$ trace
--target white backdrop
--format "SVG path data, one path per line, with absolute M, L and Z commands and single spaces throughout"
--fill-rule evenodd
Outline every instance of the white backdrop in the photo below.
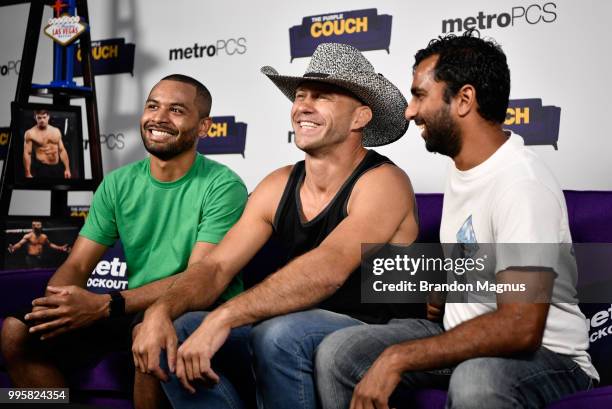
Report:
M 236 121 L 247 123 L 245 154 L 223 154 L 210 157 L 230 166 L 242 176 L 250 191 L 268 173 L 277 167 L 300 160 L 304 155 L 288 140 L 290 103 L 259 70 L 262 65 L 271 65 L 282 73 L 303 75 L 309 58 L 290 59 L 289 28 L 302 24 L 303 17 L 377 8 L 378 13 L 393 16 L 389 54 L 384 50 L 364 51 L 364 55 L 408 96 L 414 53 L 442 32 L 444 20 L 491 15 L 492 27 L 482 30 L 480 35 L 494 37 L 508 55 L 512 79 L 511 99 L 541 99 L 543 104 L 561 107 L 558 151 L 549 145 L 532 146 L 552 169 L 564 189 L 592 190 L 612 190 L 612 140 L 603 120 L 612 117 L 612 84 L 608 79 L 612 57 L 610 53 L 612 2 L 592 0 L 519 1 L 477 0 L 427 2 L 380 0 L 323 1 L 311 0 L 307 2 L 230 0 L 220 1 L 176 0 L 172 2 L 144 0 L 89 0 L 92 41 L 119 37 L 135 45 L 134 75 L 119 74 L 96 77 L 101 133 L 120 143 L 106 143 L 102 147 L 105 172 L 145 156 L 138 129 L 138 121 L 147 92 L 162 76 L 172 73 L 183 73 L 199 79 L 209 87 L 213 96 L 212 116 L 234 116 Z M 450 159 L 426 152 L 416 127 L 411 126 L 404 138 L 379 150 L 407 171 L 417 192 L 441 192 Z M 0 127 L 10 124 L 9 105 L 14 96 L 17 74 L 7 68 L 21 58 L 28 8 L 24 5 L 0 7 Z M 216 56 L 176 60 L 169 60 L 170 49 L 217 44 L 219 40 L 241 39 L 242 49 L 217 50 Z M 51 40 L 41 35 L 33 82 L 47 83 L 51 80 Z M 21 193 L 14 196 L 11 213 L 46 213 L 39 207 L 48 200 L 32 200 L 32 195 Z M 73 204 L 87 204 L 90 195 L 75 195 L 70 197 Z M 504 13 L 518 15 L 513 21 L 508 21 Z M 46 9 L 44 21 L 51 17 L 51 8 Z M 519 14 L 528 10 L 528 21 Z

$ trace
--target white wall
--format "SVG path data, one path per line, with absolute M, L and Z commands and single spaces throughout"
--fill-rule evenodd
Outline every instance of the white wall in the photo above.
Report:
M 256 2 L 241 0 L 212 1 L 176 0 L 172 2 L 144 0 L 89 0 L 92 40 L 120 37 L 136 45 L 134 76 L 123 74 L 96 77 L 101 134 L 124 134 L 124 149 L 102 147 L 105 172 L 145 156 L 138 130 L 138 121 L 144 100 L 151 86 L 162 76 L 176 72 L 194 76 L 206 84 L 213 94 L 213 116 L 230 115 L 248 124 L 245 158 L 238 154 L 215 155 L 214 159 L 229 165 L 241 175 L 251 190 L 270 171 L 282 165 L 300 160 L 303 154 L 288 142 L 290 103 L 259 70 L 262 65 L 271 65 L 282 73 L 302 75 L 309 58 L 300 58 L 290 62 L 289 27 L 300 24 L 305 16 L 377 7 L 379 13 L 393 16 L 390 54 L 383 50 L 363 52 L 376 68 L 408 95 L 414 52 L 442 33 L 442 19 L 492 14 L 512 13 L 513 7 L 531 8 L 529 18 L 535 22 L 543 5 L 557 16 L 553 22 L 532 24 L 517 18 L 512 25 L 482 30 L 482 35 L 496 38 L 507 54 L 512 76 L 511 99 L 541 98 L 544 105 L 553 105 L 561 108 L 558 150 L 549 145 L 533 147 L 551 167 L 564 189 L 594 190 L 612 190 L 611 164 L 612 142 L 605 122 L 612 116 L 612 83 L 608 80 L 611 58 L 610 51 L 612 2 L 592 0 L 519 1 L 477 0 L 424 2 L 382 0 L 322 1 L 294 2 L 271 0 Z M 411 126 L 406 135 L 396 143 L 379 149 L 408 172 L 417 192 L 441 192 L 449 159 L 427 153 L 415 126 Z M 0 7 L 0 66 L 21 58 L 27 13 L 27 5 Z M 220 40 L 246 38 L 246 53 L 169 61 L 169 49 L 212 44 Z M 14 98 L 17 74 L 10 72 L 0 76 L 0 127 L 10 124 L 9 102 Z M 34 82 L 48 82 L 51 78 L 51 41 L 41 35 Z M 90 196 L 73 196 L 72 202 L 87 201 Z M 21 201 L 29 199 L 16 197 L 12 209 L 18 209 Z M 553 20 L 553 13 L 541 13 L 544 18 Z M 44 20 L 52 15 L 49 7 Z

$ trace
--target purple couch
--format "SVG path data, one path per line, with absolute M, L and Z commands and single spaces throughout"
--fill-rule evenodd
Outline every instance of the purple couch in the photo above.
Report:
M 126 354 L 113 354 L 101 362 L 94 368 L 85 369 L 71 376 L 71 396 L 79 398 L 82 402 L 111 407 L 131 408 L 130 395 L 130 380 L 132 376 L 129 367 L 130 356 Z M 573 240 L 577 243 L 612 243 L 612 192 L 565 191 Z M 602 384 L 593 390 L 576 394 L 550 405 L 548 409 L 565 409 L 574 408 L 595 409 L 612 407 L 612 378 L 612 334 L 591 344 L 591 352 L 595 365 L 602 375 Z M 22 271 L 0 272 L 0 317 L 17 307 L 29 305 L 30 300 L 41 294 L 51 271 L 38 270 L 36 271 Z M 442 194 L 416 194 L 420 220 L 419 242 L 439 242 L 438 234 L 441 214 Z M 247 286 L 253 285 L 278 266 L 275 255 L 278 250 L 273 243 L 268 243 L 243 273 Z M 446 398 L 446 392 L 441 390 L 424 390 L 417 393 L 401 395 L 400 407 L 433 408 L 443 408 Z M 584 305 L 583 310 L 604 310 L 612 305 L 612 293 L 609 303 L 600 305 Z M 8 387 L 9 383 L 0 358 L 0 387 Z

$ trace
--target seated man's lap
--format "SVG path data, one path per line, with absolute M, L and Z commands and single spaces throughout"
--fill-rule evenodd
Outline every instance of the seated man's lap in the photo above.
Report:
M 475 399 L 493 399 L 497 398 L 521 402 L 520 406 L 531 407 L 540 407 L 573 393 L 583 390 L 589 390 L 592 386 L 592 380 L 571 357 L 558 354 L 544 347 L 540 347 L 536 352 L 513 357 L 486 357 L 470 359 L 459 364 L 453 371 L 449 386 L 449 402 L 468 401 Z
M 311 343 L 316 347 L 324 337 L 331 333 L 340 329 L 356 325 L 360 325 L 364 323 L 350 316 L 330 311 L 319 309 L 310 309 L 312 310 L 300 311 L 278 316 L 261 322 L 253 327 L 252 342 L 256 344 L 259 340 L 267 342 L 272 342 L 278 345 L 283 342 L 290 342 Z
M 360 321 L 347 315 L 321 309 L 311 309 L 282 315 L 264 321 L 254 326 L 251 338 L 255 355 L 262 354 L 261 358 L 265 359 L 267 354 L 266 350 L 271 348 L 276 349 L 298 344 L 304 349 L 313 352 L 327 335 L 343 328 L 365 324 Z
M 397 319 L 381 325 L 365 325 L 342 329 L 327 336 L 318 348 L 316 358 L 317 375 L 319 387 L 324 387 L 333 383 L 332 377 L 353 378 L 352 382 L 357 383 L 374 362 L 387 347 L 410 340 L 434 336 L 443 332 L 441 324 L 423 319 Z M 439 375 L 449 375 L 451 370 L 444 369 L 435 371 L 428 371 L 417 374 L 404 375 L 403 382 L 410 385 L 421 384 L 426 381 L 432 382 L 438 387 L 445 385 L 444 380 L 434 379 Z
M 249 347 L 249 338 L 252 326 L 248 325 L 232 329 L 225 343 L 215 355 L 211 362 L 213 370 L 220 376 L 220 383 L 209 390 L 201 385 L 194 385 L 198 392 L 194 395 L 189 394 L 182 386 L 175 375 L 171 375 L 171 381 L 162 385 L 169 399 L 176 406 L 184 405 L 186 407 L 196 406 L 205 404 L 211 407 L 226 407 L 230 408 L 241 407 L 246 403 L 247 407 L 253 406 L 255 397 L 254 382 L 251 367 L 251 355 Z M 193 311 L 185 314 L 175 320 L 174 325 L 177 335 L 179 347 L 200 325 L 209 312 L 205 311 Z M 166 351 L 162 351 L 160 357 L 160 367 L 169 374 Z
M 117 351 L 129 353 L 131 349 L 131 329 L 134 315 L 127 315 L 120 317 L 116 317 L 99 320 L 86 327 L 75 329 L 41 341 L 40 337 L 44 333 L 31 333 L 28 338 L 26 348 L 41 359 L 51 362 L 63 370 L 67 371 L 95 366 L 107 353 Z M 9 315 L 25 323 L 27 329 L 35 325 L 25 320 L 23 313 Z M 130 364 L 132 364 L 132 359 L 127 359 Z
M 481 401 L 491 402 L 492 407 L 496 406 L 490 399 L 502 399 L 495 404 L 503 406 L 505 400 L 517 401 L 542 406 L 578 391 L 590 389 L 592 381 L 572 359 L 549 350 L 541 346 L 536 352 L 514 357 L 485 357 L 466 360 L 455 367 L 428 371 L 405 372 L 396 392 L 409 391 L 425 388 L 442 388 L 449 387 L 449 407 L 457 406 L 461 407 L 462 403 Z M 367 325 L 342 329 L 326 337 L 318 349 L 316 359 L 318 386 L 320 391 L 328 397 L 343 393 L 338 388 L 339 383 L 358 383 L 373 363 L 387 347 L 414 339 L 430 337 L 443 333 L 442 325 L 426 320 L 408 319 L 406 320 L 392 320 L 388 325 Z

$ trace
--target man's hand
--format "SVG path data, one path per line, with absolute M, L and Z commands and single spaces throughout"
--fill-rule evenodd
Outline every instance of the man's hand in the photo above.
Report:
M 58 250 L 64 252 L 69 253 L 71 251 L 71 247 L 67 244 L 63 244 L 62 246 L 59 246 Z
M 71 179 L 71 173 L 69 169 L 67 167 L 64 171 L 64 178 L 67 179 Z
M 43 333 L 40 339 L 47 339 L 68 331 L 87 326 L 100 319 L 108 316 L 110 299 L 109 294 L 96 294 L 76 286 L 64 286 L 58 287 L 48 286 L 47 290 L 50 295 L 36 299 L 31 303 L 34 307 L 33 311 L 25 316 L 25 320 L 42 322 L 30 328 L 30 333 Z M 47 307 L 41 310 L 35 307 Z
M 191 393 L 195 393 L 195 389 L 191 383 L 197 380 L 201 380 L 205 385 L 210 387 L 219 382 L 219 376 L 212 370 L 211 361 L 214 355 L 220 348 L 224 344 L 230 333 L 231 327 L 220 320 L 215 312 L 208 315 L 201 324 L 178 349 L 176 369 L 176 374 L 183 386 Z
M 365 374 L 362 379 L 356 386 L 351 400 L 350 409 L 389 409 L 388 402 L 389 398 L 401 380 L 402 371 L 393 364 L 394 346 L 388 348 L 382 353 Z
M 166 349 L 168 365 L 171 372 L 175 371 L 177 347 L 177 336 L 170 317 L 165 313 L 160 310 L 150 309 L 145 315 L 144 321 L 135 327 L 133 333 L 132 351 L 134 362 L 136 369 L 143 373 L 152 374 L 162 381 L 168 382 L 168 375 L 159 367 L 159 357 L 162 349 Z
M 9 244 L 7 249 L 10 254 L 13 254 L 15 251 L 15 246 L 11 244 Z
M 428 302 L 427 304 L 426 317 L 428 320 L 436 322 L 441 322 L 443 318 L 444 312 L 444 305 L 438 305 L 434 303 Z

